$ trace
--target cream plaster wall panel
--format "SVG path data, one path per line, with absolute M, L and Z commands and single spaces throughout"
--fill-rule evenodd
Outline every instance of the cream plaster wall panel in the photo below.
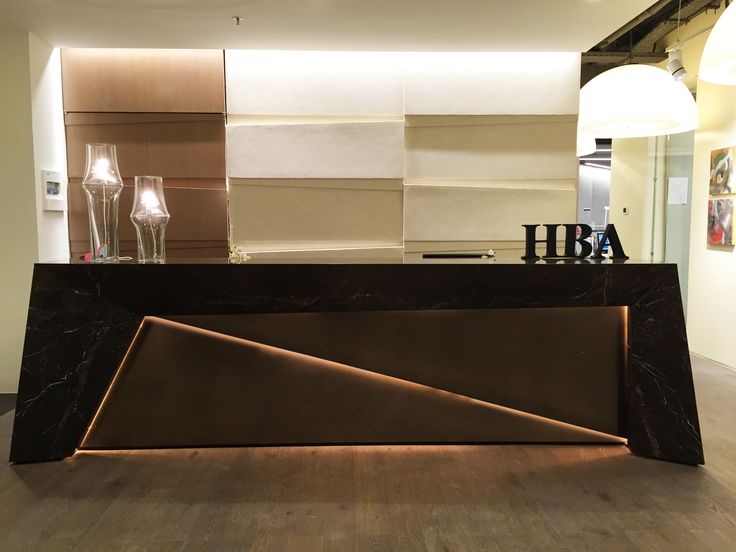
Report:
M 227 126 L 228 176 L 238 178 L 402 178 L 404 174 L 404 122 L 378 122 L 368 123 L 253 125 Z
M 246 261 L 250 264 L 263 264 L 304 262 L 315 263 L 369 263 L 401 264 L 404 260 L 404 248 L 400 246 L 391 246 L 387 247 L 360 247 L 356 248 L 346 247 L 337 247 L 320 249 L 288 251 L 283 250 L 275 251 L 249 251 L 247 255 L 251 258 Z
M 232 244 L 248 251 L 263 251 L 402 246 L 402 224 L 403 194 L 400 189 L 363 189 L 360 183 L 345 182 L 340 189 L 332 183 L 322 186 L 315 180 L 302 187 L 292 180 L 271 182 L 267 184 L 231 179 L 229 183 L 229 197 Z
M 428 262 L 422 258 L 425 253 L 445 253 L 449 252 L 480 253 L 493 249 L 496 261 L 517 261 L 525 254 L 525 241 L 477 241 L 461 241 L 457 242 L 441 241 L 406 241 L 404 245 L 404 261 L 407 263 Z M 464 260 L 460 259 L 440 260 L 434 259 L 432 263 L 444 263 L 451 264 L 467 262 L 471 264 L 478 261 L 471 259 Z M 560 242 L 558 246 L 560 251 L 564 250 L 564 242 Z
M 710 152 L 715 149 L 736 146 L 736 88 L 708 84 L 700 81 L 697 100 L 701 121 L 695 137 L 692 198 L 688 311 L 688 333 L 691 350 L 698 354 L 725 364 L 736 369 L 736 348 L 734 344 L 734 330 L 736 326 L 736 251 L 733 247 L 708 247 L 707 242 L 707 209 L 710 169 Z
M 559 190 L 524 188 L 515 189 L 451 186 L 434 186 L 408 185 L 405 189 L 405 207 L 404 236 L 406 241 L 461 241 L 465 240 L 502 241 L 515 241 L 523 238 L 523 224 L 563 223 L 576 220 L 576 192 L 572 183 L 568 188 Z
M 526 114 L 577 114 L 580 76 L 580 54 L 565 52 L 527 53 L 511 52 L 480 52 L 476 53 L 416 53 L 407 55 L 405 79 L 405 114 L 410 115 L 456 115 L 497 114 L 503 115 Z
M 403 116 L 403 93 L 402 54 L 394 52 L 328 52 L 227 50 L 225 60 L 228 114 L 314 116 Z
M 451 126 L 445 118 L 436 124 L 417 125 L 413 123 L 406 128 L 406 177 L 408 181 L 425 180 L 556 180 L 577 179 L 576 138 L 576 117 L 548 118 L 536 122 L 533 117 L 508 118 L 503 116 L 495 120 L 491 117 L 482 119 L 487 124 L 467 124 L 467 118 L 460 118 L 458 126 Z

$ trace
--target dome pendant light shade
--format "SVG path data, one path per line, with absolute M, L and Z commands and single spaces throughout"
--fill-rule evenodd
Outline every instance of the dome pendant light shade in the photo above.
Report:
M 597 149 L 595 137 L 582 131 L 578 129 L 577 138 L 577 157 L 582 157 L 596 153 Z
M 732 3 L 716 22 L 706 43 L 700 65 L 699 76 L 703 81 L 724 85 L 736 85 L 736 7 Z
M 696 129 L 698 125 L 698 115 L 696 103 L 691 93 L 683 83 L 675 81 L 668 71 L 647 65 L 628 65 L 609 70 L 595 77 L 580 90 L 579 130 L 597 137 L 614 138 L 645 137 L 680 133 Z

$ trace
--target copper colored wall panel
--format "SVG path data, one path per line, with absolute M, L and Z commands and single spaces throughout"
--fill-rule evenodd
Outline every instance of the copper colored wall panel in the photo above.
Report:
M 224 55 L 222 50 L 109 49 L 62 49 L 62 73 L 65 111 L 90 112 L 150 112 L 225 113 Z
M 151 174 L 171 178 L 198 179 L 221 179 L 225 188 L 225 136 L 224 117 L 220 115 L 194 118 L 190 116 L 169 115 L 165 117 L 146 117 L 139 115 L 118 114 L 113 117 L 103 114 L 87 114 L 83 117 L 66 115 L 69 177 L 83 177 L 87 143 L 111 143 L 117 145 L 119 167 L 124 177 Z
M 66 118 L 69 182 L 69 228 L 72 256 L 78 257 L 89 250 L 89 233 L 86 203 L 81 185 L 85 167 L 86 144 L 96 142 L 117 144 L 119 166 L 126 185 L 121 195 L 119 232 L 121 256 L 135 256 L 135 230 L 129 219 L 134 193 L 134 175 L 157 175 L 163 177 L 167 204 L 172 217 L 167 230 L 167 256 L 172 257 L 227 257 L 227 197 L 225 175 L 225 139 L 224 116 L 220 114 L 77 113 L 67 113 Z
M 181 187 L 169 187 L 164 179 L 166 201 L 172 218 L 167 228 L 167 241 L 170 250 L 174 241 L 194 242 L 199 241 L 227 243 L 227 204 L 226 189 L 216 189 Z M 79 177 L 69 180 L 68 195 L 70 241 L 75 242 L 84 242 L 88 244 L 89 232 L 86 202 Z M 131 182 L 126 179 L 126 185 L 121 193 L 119 217 L 119 236 L 121 241 L 136 239 L 134 227 L 129 218 L 134 195 L 134 189 Z M 87 244 L 85 251 L 90 250 Z
M 202 258 L 211 259 L 221 259 L 228 256 L 228 241 L 190 241 L 172 240 L 166 239 L 166 249 L 167 259 L 198 259 Z M 89 239 L 81 241 L 70 241 L 71 258 L 75 259 L 80 259 L 90 250 Z M 124 257 L 130 257 L 135 258 L 137 254 L 135 241 L 128 240 L 120 241 L 120 255 Z

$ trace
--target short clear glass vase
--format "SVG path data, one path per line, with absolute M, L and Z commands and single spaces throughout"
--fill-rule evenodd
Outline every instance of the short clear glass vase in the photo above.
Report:
M 111 144 L 86 144 L 86 168 L 82 186 L 86 197 L 89 217 L 91 261 L 106 263 L 119 261 L 118 217 L 120 195 L 123 189 L 123 181 L 118 168 L 116 152 L 116 146 Z
M 130 218 L 136 228 L 138 260 L 139 263 L 164 263 L 166 259 L 165 244 L 165 230 L 170 218 L 164 196 L 162 176 L 135 176 L 135 194 Z

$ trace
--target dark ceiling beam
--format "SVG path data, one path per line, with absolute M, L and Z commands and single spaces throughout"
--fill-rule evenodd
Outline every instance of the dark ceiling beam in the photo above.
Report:
M 634 45 L 633 50 L 636 53 L 655 52 L 657 47 L 657 43 L 669 33 L 675 31 L 678 27 L 678 21 L 680 25 L 688 23 L 692 19 L 704 11 L 710 8 L 718 8 L 720 5 L 720 0 L 685 0 L 682 4 L 682 8 L 678 18 L 678 11 L 675 11 L 669 18 L 662 21 L 656 25 L 643 37 Z
M 598 48 L 603 49 L 613 44 L 621 37 L 652 17 L 663 11 L 670 6 L 672 0 L 660 0 L 643 12 L 638 16 L 622 27 L 607 37 L 597 45 Z
M 582 53 L 582 64 L 619 65 L 626 63 L 653 64 L 659 63 L 667 59 L 667 54 L 663 52 L 651 53 L 633 53 L 626 51 L 621 52 L 609 51 L 600 52 L 596 51 Z

